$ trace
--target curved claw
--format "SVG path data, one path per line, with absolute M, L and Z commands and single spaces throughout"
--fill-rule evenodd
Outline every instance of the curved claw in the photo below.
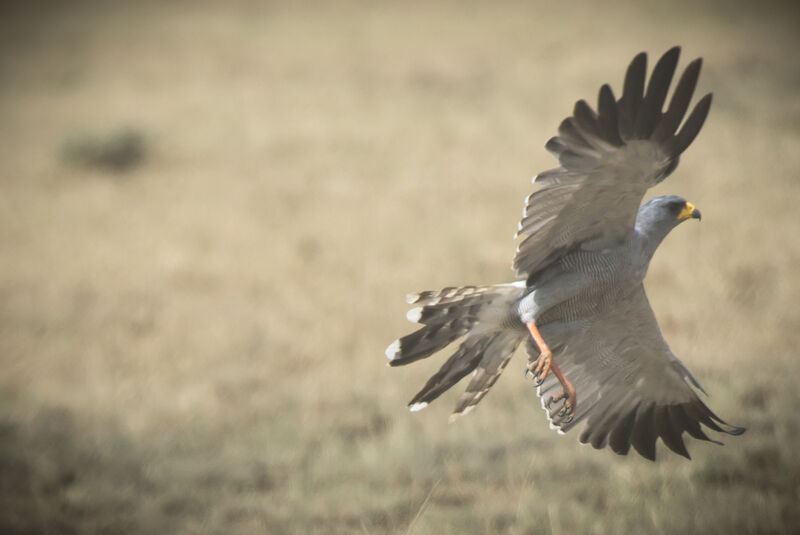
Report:
M 533 380 L 536 386 L 541 386 L 549 373 L 552 365 L 552 355 L 549 351 L 545 353 L 541 353 L 539 357 L 534 361 L 528 363 L 525 374 L 525 377 Z
M 557 416 L 564 419 L 563 423 L 570 423 L 573 419 L 575 415 L 575 401 L 569 392 L 563 391 L 550 397 L 545 403 L 545 406 L 549 412 L 554 402 L 555 403 L 564 400 L 563 404 L 559 410 Z
M 564 392 L 560 392 L 560 393 L 554 395 L 549 397 L 549 398 L 545 403 L 546 408 L 550 411 L 553 404 L 556 403 L 564 398 Z
M 571 422 L 575 415 L 575 408 L 574 401 L 571 396 L 565 393 L 564 392 L 562 398 L 566 398 L 563 406 L 558 413 L 559 417 L 564 418 L 564 423 L 568 423 Z

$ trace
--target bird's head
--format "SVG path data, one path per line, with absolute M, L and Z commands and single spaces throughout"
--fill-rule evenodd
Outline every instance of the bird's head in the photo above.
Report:
M 694 205 L 679 196 L 667 195 L 653 198 L 639 208 L 636 223 L 637 229 L 658 243 L 676 226 L 689 219 L 701 219 L 701 213 Z

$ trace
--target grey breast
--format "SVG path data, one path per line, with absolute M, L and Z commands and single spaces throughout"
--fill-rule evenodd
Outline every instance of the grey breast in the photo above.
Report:
M 569 322 L 592 317 L 608 309 L 628 297 L 642 281 L 647 267 L 647 261 L 640 253 L 638 238 L 634 235 L 619 247 L 604 251 L 576 251 L 563 257 L 552 267 L 554 275 L 544 274 L 542 287 L 546 292 L 548 285 L 557 285 L 566 278 L 572 287 L 572 291 L 567 287 L 554 289 L 553 294 L 561 292 L 563 299 L 552 298 L 552 304 L 538 312 L 536 322 L 540 325 Z

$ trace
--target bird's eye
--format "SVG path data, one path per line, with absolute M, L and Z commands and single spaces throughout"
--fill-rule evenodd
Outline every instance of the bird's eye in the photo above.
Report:
M 669 203 L 668 207 L 670 211 L 677 213 L 681 211 L 686 203 L 678 202 L 674 201 L 674 202 Z

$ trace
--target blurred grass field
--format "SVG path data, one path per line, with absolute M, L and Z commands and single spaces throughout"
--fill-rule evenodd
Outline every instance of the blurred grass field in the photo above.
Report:
M 800 317 L 800 61 L 796 3 L 613 2 L 478 3 L 8 2 L 0 10 L 0 489 L 0 533 L 608 533 L 800 533 L 799 375 Z M 555 165 L 542 146 L 578 98 L 593 99 L 604 81 L 619 90 L 627 62 L 642 49 L 653 59 L 674 44 L 683 45 L 682 66 L 697 55 L 706 58 L 698 92 L 715 92 L 709 121 L 673 176 L 652 193 L 679 193 L 701 208 L 704 219 L 673 232 L 657 254 L 645 284 L 667 340 L 710 393 L 709 405 L 724 418 L 749 430 L 721 447 L 690 440 L 691 463 L 660 447 L 658 463 L 592 449 L 549 430 L 518 354 L 492 392 L 469 417 L 446 424 L 461 385 L 421 413 L 409 413 L 404 405 L 442 361 L 443 355 L 404 369 L 385 368 L 384 347 L 412 327 L 404 321 L 406 292 L 451 285 L 509 281 L 514 231 L 533 174 Z M 77 135 L 121 130 L 143 136 L 143 156 L 127 169 L 74 164 L 60 155 Z

